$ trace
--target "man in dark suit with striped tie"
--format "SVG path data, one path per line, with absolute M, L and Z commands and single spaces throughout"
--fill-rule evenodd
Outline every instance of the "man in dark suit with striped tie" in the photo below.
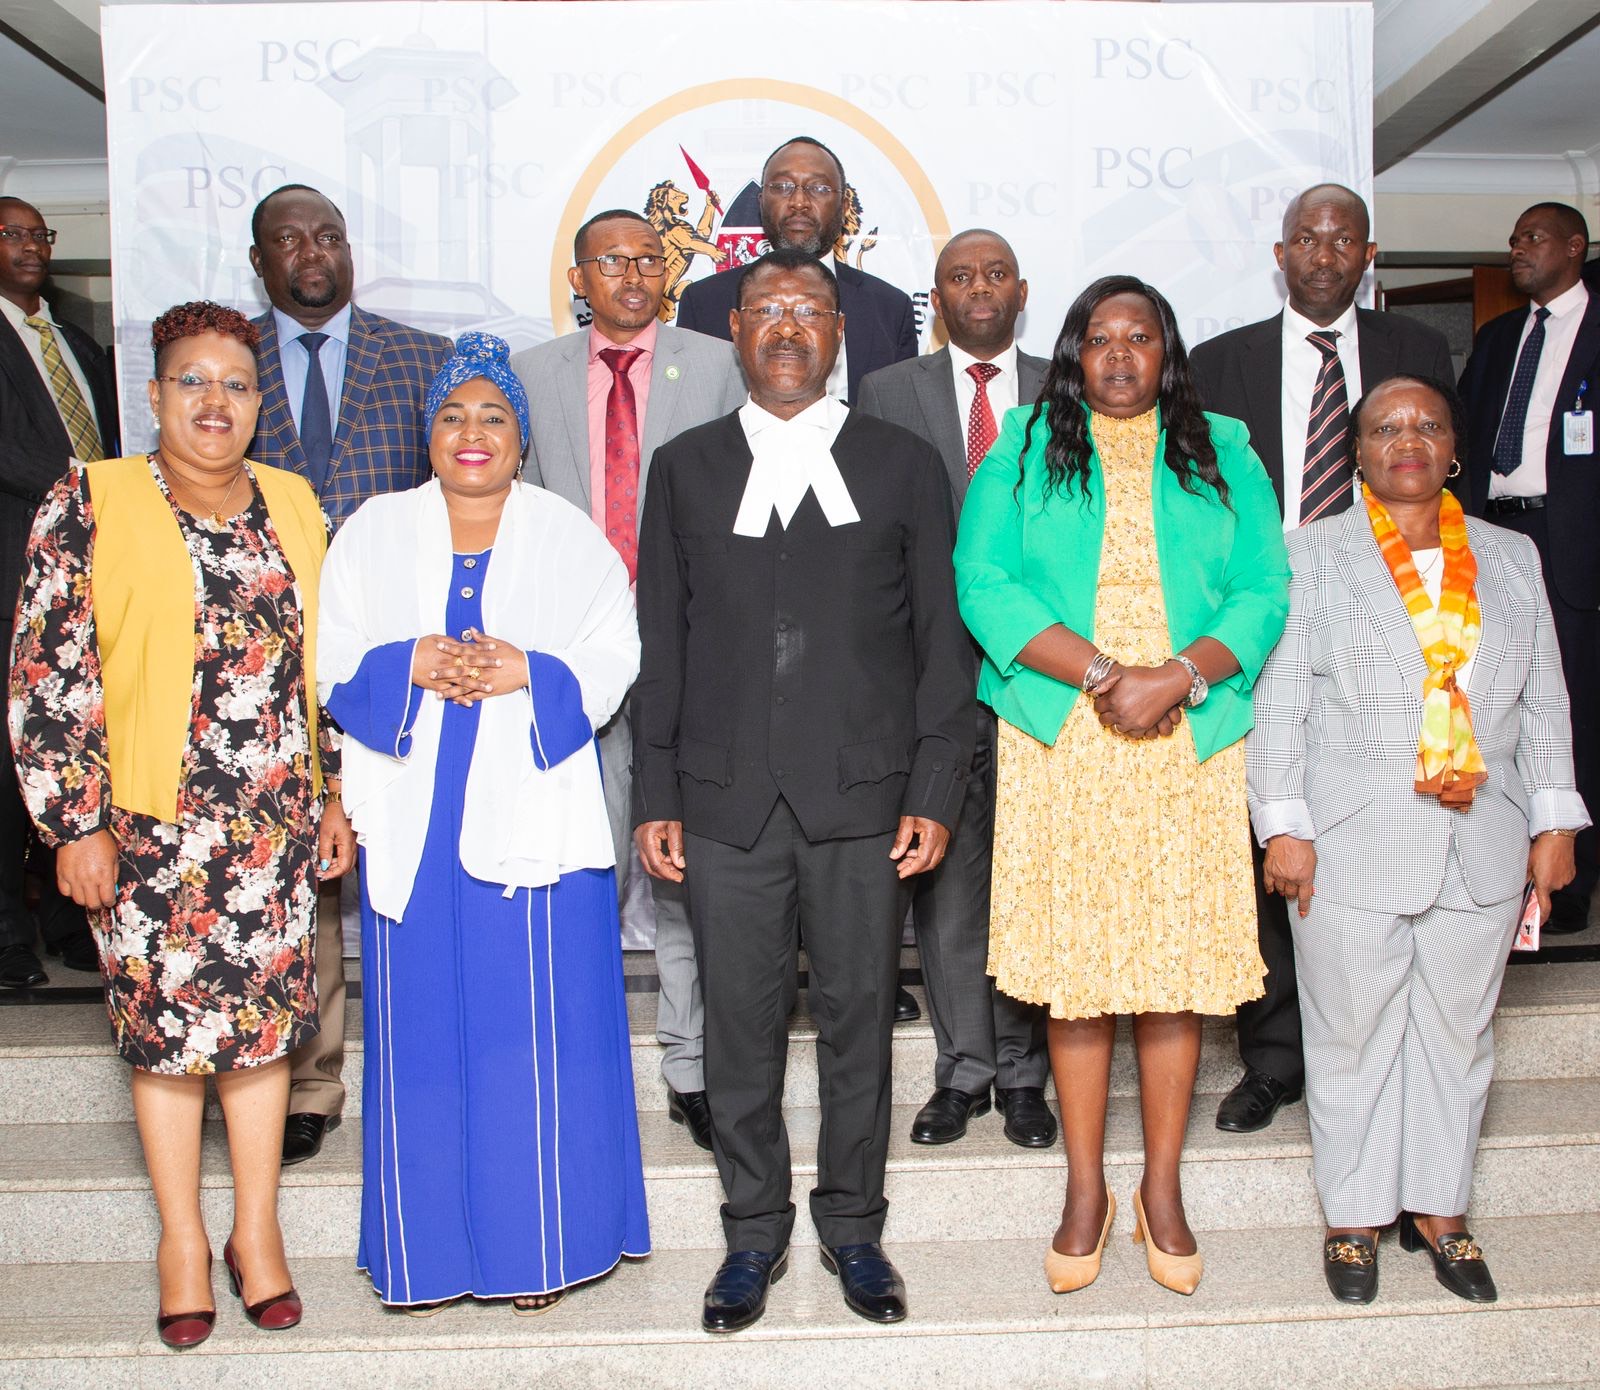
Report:
M 1349 426 L 1350 411 L 1365 389 L 1401 372 L 1448 381 L 1454 372 L 1447 344 L 1439 333 L 1406 317 L 1356 308 L 1355 295 L 1377 252 L 1365 202 L 1342 184 L 1321 184 L 1301 192 L 1287 207 L 1274 253 L 1286 285 L 1288 302 L 1280 315 L 1227 332 L 1196 347 L 1190 355 L 1208 410 L 1244 420 L 1278 495 L 1287 530 L 1346 510 L 1356 499 Z M 1245 1075 L 1219 1106 L 1217 1127 L 1238 1133 L 1266 1128 L 1281 1105 L 1300 1099 L 1304 1074 L 1293 948 L 1285 899 L 1264 893 L 1258 847 L 1256 865 L 1260 948 L 1268 971 L 1264 997 L 1238 1009 L 1238 1034 Z
M 255 321 L 262 331 L 258 355 L 261 405 L 250 458 L 300 474 L 310 482 L 336 527 L 372 495 L 417 487 L 431 476 L 422 413 L 427 387 L 453 348 L 449 340 L 362 310 L 351 302 L 355 269 L 342 212 L 320 192 L 303 185 L 285 185 L 264 197 L 253 211 L 251 261 L 272 307 Z M 343 1107 L 344 990 L 338 883 L 319 899 L 317 964 L 321 1032 L 295 1053 L 283 1161 L 295 1163 L 314 1156 Z

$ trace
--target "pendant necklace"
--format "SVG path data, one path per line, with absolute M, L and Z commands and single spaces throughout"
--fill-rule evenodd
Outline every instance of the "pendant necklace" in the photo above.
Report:
M 233 481 L 219 506 L 207 512 L 202 506 L 201 511 L 216 529 L 227 528 L 228 522 L 224 514 L 237 488 L 240 479 L 245 476 L 245 469 L 241 464 Z M 176 473 L 161 457 L 158 450 L 156 457 L 167 478 L 169 487 L 175 491 L 187 491 L 187 484 L 183 490 L 176 489 Z M 184 502 L 181 495 L 178 500 Z

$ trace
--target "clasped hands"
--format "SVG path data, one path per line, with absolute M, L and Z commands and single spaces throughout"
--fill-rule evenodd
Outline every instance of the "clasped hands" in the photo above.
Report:
M 948 828 L 930 818 L 917 816 L 901 816 L 889 857 L 896 865 L 897 876 L 902 880 L 931 870 L 942 861 L 948 846 L 950 834 Z M 651 876 L 671 882 L 683 882 L 686 869 L 683 823 L 678 820 L 657 820 L 641 823 L 634 832 L 634 840 L 643 866 Z
M 1188 695 L 1192 680 L 1187 670 L 1177 661 L 1169 661 L 1158 667 L 1114 665 L 1092 697 L 1096 713 L 1102 725 L 1130 738 L 1149 739 L 1171 735 L 1183 720 L 1182 702 Z
M 483 699 L 526 687 L 530 680 L 526 653 L 515 644 L 490 637 L 470 627 L 464 640 L 440 634 L 424 636 L 415 645 L 411 675 L 413 684 L 465 707 Z

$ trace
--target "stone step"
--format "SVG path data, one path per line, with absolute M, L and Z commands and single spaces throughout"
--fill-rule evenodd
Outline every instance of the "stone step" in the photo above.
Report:
M 119 1121 L 128 1117 L 127 1068 L 114 1054 L 104 1008 L 96 1004 L 0 1006 L 0 1124 Z M 1496 1076 L 1502 1079 L 1558 1079 L 1593 1074 L 1600 1058 L 1600 963 L 1516 966 L 1508 971 L 1496 1019 Z M 894 1093 L 898 1104 L 921 1104 L 933 1087 L 937 1050 L 921 986 L 910 987 L 925 1011 L 920 1021 L 895 1028 Z M 660 1049 L 655 1039 L 656 1001 L 651 991 L 628 994 L 636 1101 L 641 1111 L 664 1111 L 666 1100 L 659 1073 Z M 816 1103 L 815 1034 L 802 991 L 792 1026 L 785 1096 L 790 1107 Z M 1230 1089 L 1240 1072 L 1232 1018 L 1207 1019 L 1197 1091 L 1214 1095 Z M 360 1114 L 363 1055 L 360 1004 L 355 1001 L 347 1011 L 345 1080 L 349 1090 L 346 1115 Z M 1113 1068 L 1112 1093 L 1127 1096 L 1137 1094 L 1136 1069 L 1124 1019 Z
M 87 1261 L 122 1261 L 146 1256 L 158 1238 L 155 1211 L 134 1125 L 125 1123 L 0 1127 L 0 1263 L 47 1262 L 67 1249 Z M 887 1180 L 889 1241 L 1025 1240 L 1054 1229 L 1066 1185 L 1063 1147 L 1028 1151 L 1005 1141 L 998 1115 L 979 1117 L 961 1142 L 937 1148 L 912 1144 L 907 1136 L 915 1107 L 895 1107 Z M 1498 1082 L 1490 1094 L 1473 1193 L 1473 1218 L 1591 1211 L 1600 1188 L 1600 1079 Z M 1184 1178 L 1187 1213 L 1196 1230 L 1248 1229 L 1318 1220 L 1306 1109 L 1300 1104 L 1283 1110 L 1269 1130 L 1251 1136 L 1217 1132 L 1207 1107 L 1196 1107 L 1186 1140 Z M 285 1171 L 281 1215 L 291 1256 L 347 1256 L 357 1243 L 361 1177 L 361 1120 L 352 1116 L 330 1134 L 318 1158 Z M 662 1112 L 647 1112 L 639 1118 L 655 1249 L 713 1248 L 720 1243 L 720 1187 L 712 1161 Z M 1106 1144 L 1108 1179 L 1125 1205 L 1143 1167 L 1137 1101 L 1118 1096 L 1110 1106 Z M 814 1174 L 819 1111 L 799 1108 L 788 1115 L 795 1166 L 796 1243 L 816 1241 L 804 1205 Z M 228 1228 L 231 1196 L 223 1127 L 207 1125 L 202 1174 L 204 1205 L 211 1230 Z
M 180 1357 L 161 1349 L 155 1334 L 156 1282 L 151 1263 L 48 1264 L 0 1269 L 0 1383 L 17 1386 L 207 1390 L 220 1385 L 330 1383 L 356 1390 L 430 1390 L 441 1385 L 546 1385 L 568 1390 L 680 1390 L 684 1385 L 723 1384 L 746 1390 L 946 1385 L 1040 1387 L 1085 1383 L 1121 1390 L 1324 1390 L 1331 1386 L 1463 1387 L 1585 1385 L 1600 1383 L 1600 1286 L 1593 1275 L 1600 1216 L 1485 1218 L 1474 1223 L 1502 1292 L 1496 1305 L 1473 1306 L 1451 1296 L 1434 1281 L 1425 1256 L 1382 1242 L 1379 1300 L 1364 1309 L 1334 1302 L 1320 1272 L 1320 1229 L 1314 1225 L 1204 1234 L 1205 1278 L 1191 1299 L 1153 1284 L 1119 1211 L 1101 1276 L 1088 1290 L 1053 1297 L 1042 1280 L 1043 1229 L 1024 1239 L 892 1244 L 890 1251 L 907 1281 L 910 1318 L 887 1328 L 850 1315 L 812 1251 L 797 1251 L 760 1324 L 734 1337 L 711 1338 L 697 1328 L 701 1294 L 719 1255 L 713 1250 L 666 1251 L 624 1266 L 539 1317 L 514 1317 L 504 1304 L 456 1305 L 424 1320 L 384 1311 L 349 1257 L 295 1260 L 294 1275 L 307 1307 L 305 1323 L 289 1333 L 266 1334 L 249 1326 L 219 1278 L 220 1313 L 213 1337 Z

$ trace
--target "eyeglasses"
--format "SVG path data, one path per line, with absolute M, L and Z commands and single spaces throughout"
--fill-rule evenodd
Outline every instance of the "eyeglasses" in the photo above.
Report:
M 256 394 L 258 389 L 255 384 L 234 378 L 224 379 L 204 379 L 193 373 L 185 373 L 178 375 L 156 375 L 155 380 L 174 383 L 185 396 L 198 396 L 214 385 L 219 385 L 230 395 L 242 399 Z
M 835 309 L 822 309 L 806 304 L 791 306 L 769 303 L 740 307 L 739 312 L 750 316 L 759 323 L 776 325 L 786 315 L 792 315 L 797 324 L 803 327 L 821 326 L 826 319 L 837 317 L 839 311 Z
M 20 244 L 30 239 L 37 245 L 53 245 L 57 238 L 57 233 L 54 229 L 44 228 L 31 228 L 0 223 L 0 239 L 9 244 Z
M 822 200 L 831 196 L 837 191 L 832 185 L 822 182 L 808 182 L 800 185 L 788 180 L 774 180 L 763 183 L 763 190 L 772 197 L 786 199 L 802 190 L 813 199 Z
M 640 275 L 649 278 L 659 278 L 665 274 L 665 258 L 657 255 L 627 256 L 612 254 L 604 254 L 597 256 L 578 259 L 575 264 L 596 263 L 602 275 L 608 278 L 617 278 L 623 276 L 631 265 L 636 266 Z

